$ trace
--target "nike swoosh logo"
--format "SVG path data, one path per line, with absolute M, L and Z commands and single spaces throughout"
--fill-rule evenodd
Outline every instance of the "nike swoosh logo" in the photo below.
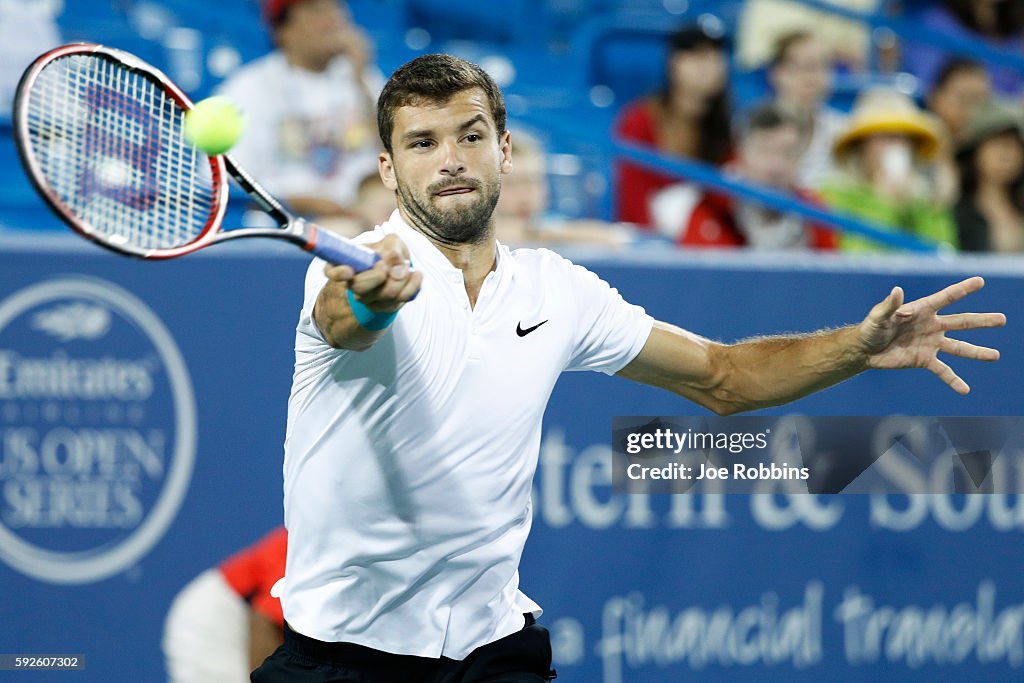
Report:
M 548 322 L 548 319 L 531 327 L 524 329 L 521 327 L 521 323 L 517 324 L 516 332 L 519 337 L 524 337 L 530 333 L 537 329 L 547 322 Z

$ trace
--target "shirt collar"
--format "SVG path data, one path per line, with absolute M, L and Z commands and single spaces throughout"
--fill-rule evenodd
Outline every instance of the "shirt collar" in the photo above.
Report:
M 408 225 L 401 215 L 399 210 L 395 209 L 386 223 L 381 226 L 386 234 L 391 233 L 397 234 L 406 244 L 409 248 L 414 261 L 423 261 L 441 270 L 450 272 L 459 271 L 436 246 L 423 233 Z M 496 241 L 496 262 L 495 271 L 496 275 L 501 276 L 507 273 L 510 277 L 514 277 L 516 270 L 516 264 L 508 247 Z

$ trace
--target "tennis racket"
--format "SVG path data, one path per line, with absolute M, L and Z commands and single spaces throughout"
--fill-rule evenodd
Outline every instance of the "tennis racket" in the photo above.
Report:
M 358 272 L 371 268 L 380 255 L 292 214 L 228 155 L 207 156 L 184 139 L 184 114 L 194 106 L 190 99 L 160 71 L 126 52 L 94 44 L 81 43 L 59 47 L 40 56 L 22 75 L 14 103 L 14 132 L 20 158 L 32 182 L 49 206 L 77 233 L 115 252 L 145 259 L 165 259 L 181 256 L 229 239 L 253 237 L 284 239 L 334 264 L 350 265 Z M 222 224 L 227 204 L 229 174 L 279 227 L 224 229 Z

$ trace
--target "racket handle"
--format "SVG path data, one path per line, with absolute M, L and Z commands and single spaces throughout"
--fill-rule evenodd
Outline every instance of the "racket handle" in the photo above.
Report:
M 350 265 L 357 273 L 371 268 L 380 258 L 379 254 L 366 247 L 354 243 L 317 226 L 309 225 L 309 240 L 307 250 L 319 257 L 335 265 Z
M 307 223 L 305 227 L 306 231 L 307 245 L 306 249 L 314 254 L 335 265 L 349 265 L 358 273 L 372 268 L 376 262 L 380 260 L 380 255 L 369 248 L 359 245 L 315 225 Z M 415 299 L 419 292 L 416 292 L 409 300 Z

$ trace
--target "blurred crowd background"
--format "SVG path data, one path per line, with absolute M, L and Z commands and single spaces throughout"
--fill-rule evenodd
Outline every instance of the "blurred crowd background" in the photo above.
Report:
M 218 92 L 239 101 L 248 116 L 248 128 L 234 155 L 297 210 L 349 235 L 386 219 L 395 202 L 375 178 L 377 139 L 372 105 L 385 78 L 397 66 L 422 52 L 450 52 L 481 64 L 505 90 L 513 139 L 515 171 L 506 179 L 498 217 L 499 238 L 511 244 L 595 244 L 617 249 L 800 249 L 875 253 L 883 250 L 1016 253 L 1024 249 L 1024 52 L 1024 0 L 717 0 L 511 0 L 497 4 L 463 0 L 223 0 L 213 4 L 199 0 L 0 0 L 0 229 L 59 230 L 22 176 L 11 137 L 10 106 L 19 75 L 34 57 L 60 42 L 94 41 L 131 51 L 162 69 L 196 100 Z

